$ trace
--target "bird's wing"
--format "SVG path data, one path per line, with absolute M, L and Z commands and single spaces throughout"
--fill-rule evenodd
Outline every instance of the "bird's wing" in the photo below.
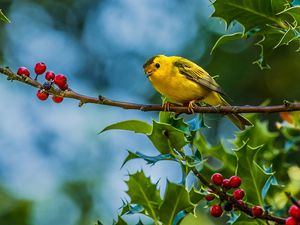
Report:
M 193 81 L 201 86 L 202 86 L 209 89 L 210 90 L 217 92 L 223 95 L 225 95 L 225 94 L 220 87 L 215 81 L 206 71 L 196 64 L 190 61 L 180 57 L 174 61 L 174 66 L 178 68 L 179 72 L 183 75 L 185 75 L 188 79 Z

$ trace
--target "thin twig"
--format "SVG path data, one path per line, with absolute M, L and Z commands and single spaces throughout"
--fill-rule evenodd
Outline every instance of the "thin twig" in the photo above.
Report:
M 220 199 L 225 200 L 234 206 L 235 209 L 239 209 L 238 210 L 243 212 L 252 217 L 252 215 L 251 208 L 250 208 L 245 204 L 246 205 L 241 204 L 235 199 L 231 196 L 222 191 L 208 181 L 206 179 L 202 174 L 195 169 L 192 169 L 193 172 L 195 176 L 199 179 L 201 183 L 212 190 L 215 194 L 219 196 Z M 261 215 L 256 217 L 255 219 L 260 219 L 268 221 L 273 221 L 277 223 L 278 224 L 285 224 L 285 219 L 283 218 L 268 214 L 269 213 L 265 213 Z
M 247 105 L 243 106 L 197 106 L 196 105 L 193 111 L 196 113 L 213 113 L 217 114 L 256 113 L 272 113 L 294 111 L 300 111 L 300 103 L 292 103 L 285 100 L 282 105 L 266 106 L 251 106 Z M 77 93 L 73 90 L 69 89 L 65 91 L 61 91 L 55 88 L 51 88 L 50 90 L 46 91 L 50 94 L 59 95 L 68 98 L 75 99 L 80 101 L 79 105 L 81 106 L 84 104 L 89 103 L 119 107 L 125 109 L 131 109 L 145 111 L 164 111 L 164 107 L 161 105 L 143 104 L 139 104 L 127 102 L 119 101 L 112 100 L 102 96 L 94 97 L 84 95 Z M 0 68 L 0 74 L 6 75 L 8 80 L 15 80 L 32 86 L 38 88 L 42 88 L 42 84 L 35 80 L 29 77 L 22 77 L 14 73 L 8 68 Z M 171 104 L 169 112 L 184 113 L 190 113 L 187 106 L 172 106 Z

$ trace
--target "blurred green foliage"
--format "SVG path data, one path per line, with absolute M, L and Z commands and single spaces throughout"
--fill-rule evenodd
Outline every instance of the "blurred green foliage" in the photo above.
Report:
M 0 224 L 3 225 L 10 225 L 14 224 L 23 225 L 29 225 L 31 220 L 31 218 L 32 202 L 28 200 L 20 199 L 15 198 L 14 196 L 2 188 L 0 186 Z

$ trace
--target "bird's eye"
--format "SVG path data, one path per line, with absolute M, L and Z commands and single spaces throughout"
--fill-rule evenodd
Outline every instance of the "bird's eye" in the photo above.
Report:
M 156 68 L 160 68 L 160 64 L 158 63 L 156 63 L 155 66 Z

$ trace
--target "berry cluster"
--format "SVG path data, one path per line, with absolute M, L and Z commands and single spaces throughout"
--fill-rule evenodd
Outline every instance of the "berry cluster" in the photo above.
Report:
M 46 91 L 49 91 L 53 85 L 54 83 L 60 90 L 64 91 L 68 89 L 67 77 L 61 74 L 54 75 L 56 74 L 52 71 L 46 71 L 47 67 L 46 67 L 45 63 L 41 62 L 35 65 L 34 70 L 36 75 L 34 79 L 35 81 L 38 77 L 46 72 L 45 77 L 46 81 L 40 90 L 38 90 L 36 95 L 38 99 L 44 101 L 49 98 L 49 93 Z M 17 71 L 17 74 L 23 77 L 30 77 L 30 70 L 25 67 L 19 67 Z M 64 100 L 62 96 L 58 96 L 52 95 L 52 100 L 56 103 L 60 103 Z
M 245 191 L 241 188 L 239 188 L 241 184 L 242 180 L 239 176 L 232 176 L 228 179 L 224 178 L 221 173 L 214 173 L 211 177 L 211 182 L 215 185 L 221 188 L 222 193 L 224 193 L 229 196 L 230 196 L 229 199 L 233 199 L 236 200 L 237 204 L 241 205 L 246 207 L 248 205 L 241 199 L 243 199 L 245 195 Z M 220 217 L 223 213 L 223 209 L 226 211 L 230 211 L 235 207 L 234 203 L 235 202 L 230 200 L 226 201 L 225 200 L 220 198 L 220 203 L 218 204 L 212 205 L 210 209 L 210 214 L 214 217 Z M 251 209 L 251 213 L 254 218 L 262 215 L 263 214 L 263 210 L 261 207 L 257 206 L 253 206 Z M 218 197 L 218 193 L 213 193 L 213 191 L 209 190 L 209 194 L 204 197 L 208 201 L 212 201 L 217 195 Z M 223 203 L 224 202 L 223 208 L 221 204 L 222 203 Z
M 298 204 L 295 204 L 290 207 L 288 213 L 289 211 L 290 218 L 289 216 L 286 220 L 286 225 L 300 225 L 300 209 L 299 207 L 300 201 L 298 201 Z

